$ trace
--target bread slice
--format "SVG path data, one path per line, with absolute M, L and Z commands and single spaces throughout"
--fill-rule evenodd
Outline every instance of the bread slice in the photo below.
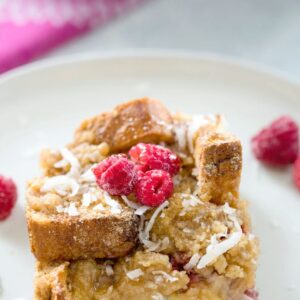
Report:
M 242 149 L 240 140 L 228 133 L 211 132 L 205 135 L 200 136 L 196 139 L 194 156 L 196 166 L 198 170 L 199 190 L 199 196 L 202 201 L 210 201 L 221 204 L 227 202 L 231 205 L 234 199 L 238 199 L 238 195 L 242 165 Z
M 128 253 L 136 244 L 138 228 L 138 218 L 133 213 L 131 209 L 123 207 L 121 214 L 113 214 L 108 211 L 105 213 L 100 212 L 92 215 L 71 216 L 54 213 L 49 214 L 42 211 L 33 210 L 28 204 L 26 212 L 29 237 L 32 251 L 38 260 L 42 261 L 55 260 L 69 260 L 87 257 L 91 257 L 100 258 L 104 257 L 109 258 L 122 256 Z M 29 203 L 33 200 L 29 189 L 27 196 Z
M 128 150 L 132 146 L 139 142 L 150 143 L 155 143 L 164 142 L 171 143 L 175 140 L 172 131 L 172 118 L 168 110 L 159 101 L 147 98 L 142 98 L 125 103 L 118 106 L 110 113 L 101 114 L 91 119 L 84 121 L 77 130 L 75 134 L 75 144 L 86 142 L 90 144 L 98 144 L 105 141 L 109 146 L 112 153 L 121 152 Z
M 83 209 L 78 209 L 82 204 L 82 199 L 65 197 L 64 195 L 59 195 L 54 191 L 42 192 L 43 184 L 49 179 L 65 176 L 64 181 L 69 183 L 72 170 L 68 163 L 66 167 L 56 167 L 56 163 L 63 159 L 61 154 L 47 151 L 43 153 L 42 162 L 43 171 L 46 176 L 30 183 L 27 189 L 27 204 L 26 215 L 32 252 L 38 260 L 76 259 L 84 257 L 115 257 L 124 255 L 134 247 L 137 237 L 137 218 L 130 209 L 119 201 L 124 210 L 120 214 L 100 213 L 96 214 L 85 210 L 81 216 L 72 216 L 65 213 L 62 215 L 57 212 L 63 205 L 68 207 L 72 202 L 77 205 L 75 214 L 81 213 Z M 115 152 L 124 151 L 134 144 L 141 142 L 166 142 L 170 143 L 174 141 L 172 129 L 172 118 L 169 112 L 160 102 L 146 98 L 135 100 L 119 105 L 111 113 L 105 113 L 83 122 L 76 132 L 74 142 L 69 146 L 69 150 L 74 153 L 82 170 L 86 171 L 90 164 L 98 162 L 106 156 Z M 103 203 L 98 199 L 93 206 Z M 72 181 L 78 181 L 77 178 L 71 178 Z M 64 206 L 64 212 L 69 212 Z

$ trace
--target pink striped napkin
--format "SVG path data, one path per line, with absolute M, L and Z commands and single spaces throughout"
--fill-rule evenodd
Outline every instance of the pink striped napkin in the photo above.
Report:
M 0 3 L 0 74 L 13 68 L 31 61 L 50 50 L 75 37 L 87 32 L 96 26 L 100 25 L 110 20 L 114 17 L 133 7 L 144 0 L 7 0 Z

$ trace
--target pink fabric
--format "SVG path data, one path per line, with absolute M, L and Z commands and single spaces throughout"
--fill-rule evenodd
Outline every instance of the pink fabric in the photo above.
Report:
M 13 68 L 31 61 L 52 49 L 71 39 L 76 37 L 109 20 L 144 0 L 43 0 L 7 0 L 0 8 L 0 74 Z

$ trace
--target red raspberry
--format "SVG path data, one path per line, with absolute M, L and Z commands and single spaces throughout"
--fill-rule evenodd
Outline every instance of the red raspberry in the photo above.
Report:
M 295 162 L 293 168 L 293 176 L 294 182 L 297 188 L 300 190 L 300 155 Z
M 180 167 L 180 159 L 173 152 L 168 149 L 157 145 L 140 143 L 130 149 L 129 154 L 132 160 L 142 165 L 144 171 L 152 170 L 156 169 L 159 170 L 163 170 L 171 174 L 171 175 L 175 175 L 179 171 Z
M 259 295 L 259 294 L 256 290 L 252 289 L 249 289 L 245 291 L 245 295 L 246 295 L 250 298 L 254 300 L 257 300 Z
M 196 284 L 204 280 L 203 276 L 202 276 L 199 274 L 193 271 L 190 271 L 188 274 L 189 280 L 190 280 L 188 284 L 189 288 L 190 287 L 194 284 Z
M 117 155 L 113 155 L 104 160 L 97 165 L 93 170 L 95 175 L 98 186 L 112 195 L 129 195 L 134 189 L 137 179 L 137 173 L 135 169 L 135 164 L 127 159 L 126 155 L 119 154 Z
M 173 191 L 173 183 L 170 174 L 165 171 L 161 170 L 151 170 L 144 173 L 144 175 L 139 177 L 135 189 L 135 194 L 138 201 L 144 205 L 155 207 L 158 206 L 171 196 Z
M 172 266 L 172 269 L 175 270 L 181 271 L 184 270 L 184 265 L 188 263 L 191 257 L 186 253 L 182 252 L 177 252 L 172 256 L 170 258 L 170 262 Z
M 252 149 L 257 159 L 271 165 L 277 165 L 277 166 L 289 164 L 294 162 L 297 157 L 298 153 L 298 126 L 289 116 L 283 116 L 273 122 L 267 127 L 261 130 L 257 135 L 252 138 Z
M 17 189 L 15 184 L 12 179 L 6 178 L 0 175 L 0 220 L 4 220 L 5 219 L 10 215 L 12 210 L 15 205 L 17 198 Z

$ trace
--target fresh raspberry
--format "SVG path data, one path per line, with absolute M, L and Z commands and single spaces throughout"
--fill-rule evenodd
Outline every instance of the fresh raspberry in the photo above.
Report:
M 298 144 L 298 126 L 289 116 L 283 116 L 273 122 L 267 127 L 261 130 L 257 135 L 252 138 L 252 149 L 257 159 L 271 165 L 286 165 L 294 162 L 297 158 L 299 145 Z
M 203 276 L 202 276 L 199 274 L 193 271 L 190 271 L 188 274 L 189 280 L 190 280 L 188 284 L 189 288 L 190 287 L 194 284 L 196 284 L 204 280 Z
M 171 175 L 175 175 L 179 171 L 180 167 L 180 159 L 173 152 L 168 149 L 157 145 L 140 143 L 130 149 L 129 154 L 132 160 L 141 165 L 144 171 L 153 170 L 157 169 L 158 170 L 163 170 L 171 174 Z
M 4 220 L 5 219 L 10 215 L 12 210 L 15 205 L 17 198 L 17 189 L 15 184 L 12 179 L 6 178 L 0 175 L 0 220 Z
M 300 155 L 295 162 L 293 168 L 293 176 L 294 182 L 297 188 L 300 190 Z
M 257 300 L 259 295 L 259 294 L 256 290 L 252 289 L 249 289 L 245 291 L 245 295 L 246 295 L 250 298 L 254 300 Z
M 139 177 L 135 189 L 135 194 L 137 199 L 141 204 L 154 207 L 158 206 L 171 196 L 173 191 L 173 182 L 170 174 L 165 171 L 161 170 L 151 170 L 144 173 L 144 175 Z
M 172 269 L 175 270 L 181 271 L 184 270 L 184 265 L 188 263 L 190 259 L 190 256 L 187 254 L 183 252 L 176 252 L 174 255 L 170 256 L 170 262 L 172 266 Z
M 117 155 L 113 155 L 109 157 L 101 162 L 93 169 L 96 179 L 96 181 L 100 188 L 106 191 L 112 195 L 129 195 L 134 189 L 137 179 L 137 173 L 135 169 L 135 164 L 126 157 L 126 155 L 119 154 Z

